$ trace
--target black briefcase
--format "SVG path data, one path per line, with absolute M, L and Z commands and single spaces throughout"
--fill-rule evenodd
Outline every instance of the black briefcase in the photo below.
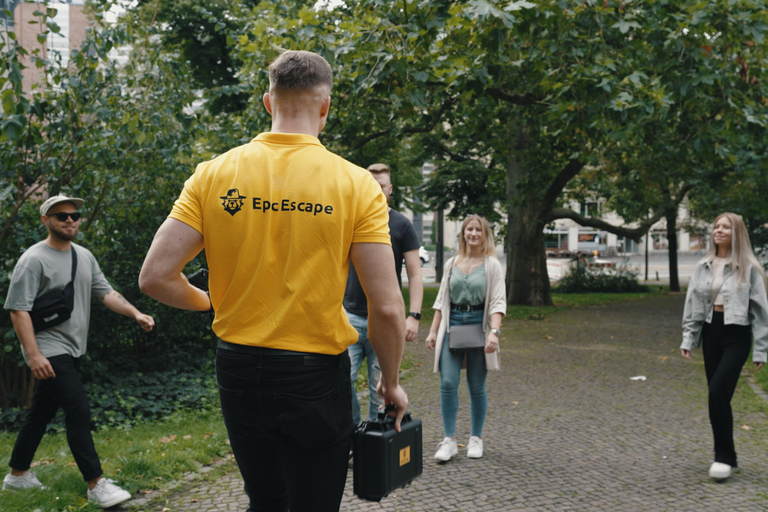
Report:
M 353 476 L 354 492 L 359 498 L 370 501 L 379 501 L 392 491 L 409 483 L 421 474 L 423 469 L 422 430 L 421 420 L 412 419 L 407 412 L 401 422 L 401 432 L 396 432 L 394 418 L 383 412 L 379 412 L 377 420 L 364 422 L 355 431 L 353 445 Z

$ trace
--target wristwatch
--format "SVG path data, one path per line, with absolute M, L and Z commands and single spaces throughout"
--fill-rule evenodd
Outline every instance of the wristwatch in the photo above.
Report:
M 502 330 L 493 328 L 492 330 L 491 328 L 491 333 L 495 334 L 498 338 L 499 335 L 500 337 L 501 331 Z
M 420 320 L 421 318 L 421 314 L 417 312 L 410 312 L 409 311 L 408 316 L 413 317 L 417 320 Z

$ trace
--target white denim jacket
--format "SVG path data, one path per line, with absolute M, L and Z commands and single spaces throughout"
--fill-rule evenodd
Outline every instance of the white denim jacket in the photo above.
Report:
M 754 339 L 753 362 L 766 362 L 766 349 L 768 349 L 768 299 L 764 281 L 759 271 L 751 266 L 746 273 L 742 282 L 738 283 L 738 270 L 728 261 L 723 270 L 724 325 L 750 325 Z M 713 271 L 709 260 L 705 258 L 698 262 L 688 287 L 683 316 L 683 339 L 680 348 L 688 350 L 699 347 L 701 343 L 701 333 L 704 322 L 711 323 L 713 315 L 714 296 L 712 294 Z

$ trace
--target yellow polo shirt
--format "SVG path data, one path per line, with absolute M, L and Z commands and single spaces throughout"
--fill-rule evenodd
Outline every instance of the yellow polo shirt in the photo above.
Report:
M 350 325 L 343 311 L 342 303 L 350 260 L 351 243 L 373 243 L 390 244 L 386 201 L 379 186 L 369 172 L 326 150 L 316 137 L 301 134 L 263 133 L 249 143 L 231 150 L 213 160 L 199 164 L 195 172 L 187 181 L 169 216 L 190 226 L 202 234 L 210 275 L 210 294 L 215 313 L 213 330 L 221 339 L 233 343 L 279 349 L 329 354 L 339 354 L 357 340 L 357 332 Z

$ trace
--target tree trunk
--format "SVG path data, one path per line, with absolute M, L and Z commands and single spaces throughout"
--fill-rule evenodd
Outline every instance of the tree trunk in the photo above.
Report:
M 507 197 L 507 225 L 506 248 L 507 262 L 506 277 L 507 305 L 552 306 L 551 291 L 546 265 L 546 255 L 542 220 L 548 218 L 550 211 L 542 212 L 541 198 L 529 193 L 526 197 L 521 190 L 527 170 L 521 162 L 520 155 L 524 155 L 528 144 L 528 135 L 525 128 L 514 116 L 510 116 L 510 138 L 507 153 L 506 193 Z
M 677 224 L 676 220 L 677 214 L 677 204 L 672 208 L 668 209 L 665 213 L 667 228 L 667 232 L 669 261 L 670 291 L 679 292 L 680 288 L 678 268 L 678 257 L 677 250 L 678 246 L 677 239 Z
M 507 249 L 507 271 L 506 280 L 508 305 L 553 306 L 550 283 L 547 272 L 543 230 L 536 229 L 528 230 L 520 221 L 511 221 L 508 226 Z M 521 212 L 513 213 L 515 207 L 510 207 L 510 219 L 521 219 Z

